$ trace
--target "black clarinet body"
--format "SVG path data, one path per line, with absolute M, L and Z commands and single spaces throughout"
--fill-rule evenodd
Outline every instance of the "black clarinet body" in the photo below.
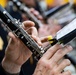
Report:
M 41 56 L 42 56 L 44 52 L 43 48 L 40 47 L 29 35 L 25 30 L 21 27 L 22 23 L 12 17 L 5 9 L 0 6 L 0 16 L 1 20 L 5 23 L 4 25 L 8 30 L 9 28 L 9 32 L 10 31 L 24 43 L 33 53 L 35 57 L 33 57 L 37 60 L 39 60 Z
M 42 22 L 39 20 L 31 13 L 29 8 L 25 5 L 19 1 L 17 0 L 13 0 L 11 1 L 14 5 L 14 7 L 15 5 L 17 9 L 21 12 L 25 14 L 29 19 L 30 20 L 34 22 L 37 29 L 42 26 L 43 26 Z
M 49 10 L 45 12 L 44 13 L 45 17 L 48 18 L 52 16 L 60 11 L 65 9 L 65 8 L 69 7 L 70 3 L 68 3 L 61 6 L 55 7 L 54 8 Z

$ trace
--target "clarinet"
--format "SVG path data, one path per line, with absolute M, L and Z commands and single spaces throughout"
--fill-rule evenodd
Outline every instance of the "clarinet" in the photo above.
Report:
M 65 9 L 66 8 L 70 6 L 70 3 L 67 3 L 61 6 L 55 7 L 54 8 L 49 10 L 45 12 L 44 11 L 44 15 L 47 17 L 45 18 L 48 18 L 52 16 L 60 11 Z
M 38 61 L 49 48 L 57 43 L 57 42 L 61 44 L 62 43 L 64 45 L 76 37 L 76 22 L 75 24 L 76 20 L 76 19 L 70 23 L 70 28 L 69 25 L 68 25 L 60 30 L 60 32 L 59 30 L 54 38 L 51 38 L 49 37 L 48 41 L 51 42 L 50 44 L 43 48 L 38 45 L 30 36 L 22 27 L 22 25 L 21 27 L 22 23 L 15 19 L 3 8 L 2 7 L 1 5 L 0 7 L 0 16 L 1 20 L 0 21 L 5 24 L 3 25 L 10 31 L 24 43 L 31 51 L 34 55 L 34 58 Z M 64 34 L 63 32 L 65 32 L 67 30 L 69 29 L 69 31 L 68 32 Z M 72 60 L 74 63 L 75 61 L 74 65 L 75 63 L 76 65 L 76 61 Z M 74 26 L 72 29 L 72 24 L 74 24 Z M 70 60 L 70 57 L 69 58 Z
M 37 44 L 30 36 L 25 30 L 21 27 L 22 23 L 12 17 L 1 5 L 0 7 L 0 17 L 2 22 L 5 23 L 4 25 L 7 29 L 8 30 L 10 31 L 24 43 L 33 53 L 34 54 L 34 58 L 37 60 L 41 59 L 40 58 L 44 53 L 44 49 Z
M 30 20 L 34 22 L 37 29 L 41 27 L 42 26 L 43 26 L 42 22 L 39 20 L 32 14 L 31 13 L 28 7 L 21 2 L 17 0 L 12 0 L 11 2 L 15 5 L 18 10 L 23 13 L 26 14 L 26 15 L 29 19 Z

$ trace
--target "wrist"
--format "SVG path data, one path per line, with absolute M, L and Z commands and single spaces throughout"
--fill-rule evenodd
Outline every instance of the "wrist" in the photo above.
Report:
M 14 74 L 15 72 L 15 74 L 20 72 L 21 68 L 21 66 L 16 64 L 16 63 L 13 62 L 8 60 L 5 58 L 2 60 L 2 66 L 5 71 L 11 74 Z

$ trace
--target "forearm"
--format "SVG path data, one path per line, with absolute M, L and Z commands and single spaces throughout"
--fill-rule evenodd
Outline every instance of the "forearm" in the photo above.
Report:
M 6 75 L 19 75 L 21 68 L 22 67 L 12 62 L 7 60 L 4 58 L 2 62 L 2 66 L 6 73 Z

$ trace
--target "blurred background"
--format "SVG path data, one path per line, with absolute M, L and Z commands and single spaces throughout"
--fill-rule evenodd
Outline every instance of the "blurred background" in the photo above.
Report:
M 17 0 L 16 1 L 15 3 L 15 0 L 0 0 L 0 3 L 11 15 L 13 17 L 20 20 L 22 22 L 26 20 L 32 20 L 29 18 L 33 13 L 29 10 L 32 8 L 34 8 L 34 10 L 38 15 L 37 11 L 38 12 L 40 13 L 38 14 L 42 16 L 42 18 L 38 18 L 36 14 L 34 14 L 35 18 L 36 16 L 37 18 L 43 26 L 36 26 L 38 30 L 39 34 L 39 37 L 41 37 L 49 35 L 55 36 L 57 32 L 58 31 L 62 28 L 68 24 L 75 18 L 76 18 L 76 0 Z M 7 46 L 8 42 L 9 39 L 8 34 L 5 27 L 3 27 L 3 25 L 0 21 L 0 63 L 4 55 L 6 46 Z M 76 38 L 74 39 L 70 42 L 68 43 L 71 45 L 72 45 L 74 50 L 68 54 L 68 58 L 67 56 L 63 58 L 67 58 L 70 59 L 72 63 L 70 67 L 69 65 L 67 68 L 64 69 L 66 70 L 70 69 L 72 71 L 72 75 L 76 75 Z M 32 75 L 36 65 L 37 61 L 35 60 L 34 59 L 33 54 L 30 58 L 23 66 L 24 73 L 27 75 Z M 26 11 L 21 11 L 24 9 L 22 7 L 22 10 L 18 7 L 21 7 L 21 5 L 25 5 L 23 6 L 28 9 L 28 11 L 24 10 Z M 22 4 L 19 6 L 18 2 L 16 5 L 16 3 L 18 1 Z M 30 12 L 32 14 L 26 14 Z M 36 22 L 38 22 L 37 19 Z M 44 46 L 46 45 L 45 43 Z

